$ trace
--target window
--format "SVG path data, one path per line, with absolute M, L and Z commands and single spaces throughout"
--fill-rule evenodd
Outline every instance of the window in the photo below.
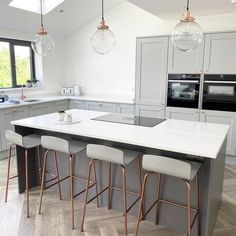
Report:
M 32 80 L 35 76 L 35 72 L 34 53 L 31 47 L 31 42 L 27 41 L 16 40 L 10 39 L 0 38 L 0 89 L 5 88 L 15 88 L 27 83 L 27 80 Z

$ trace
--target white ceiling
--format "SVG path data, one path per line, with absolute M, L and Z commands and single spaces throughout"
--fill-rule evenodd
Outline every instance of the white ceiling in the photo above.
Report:
M 157 16 L 166 20 L 172 20 L 177 18 L 175 17 L 180 17 L 185 9 L 186 9 L 186 0 L 126 0 L 136 5 Z M 230 0 L 190 0 L 190 9 L 193 14 L 195 17 L 200 16 L 212 15 L 217 14 L 236 13 L 236 3 L 232 4 Z
M 64 2 L 47 14 L 44 18 L 46 28 L 51 34 L 58 35 L 65 35 L 72 32 L 77 28 L 80 27 L 96 17 L 100 16 L 101 12 L 101 0 L 65 0 Z M 0 0 L 0 28 L 3 28 L 12 30 L 16 30 L 25 32 L 34 33 L 38 30 L 40 22 L 40 17 L 38 14 L 7 6 L 12 0 Z M 124 2 L 124 0 L 106 0 L 105 3 L 105 10 L 109 10 L 118 4 Z M 59 12 L 63 9 L 63 13 Z
M 45 25 L 47 30 L 53 35 L 65 35 L 70 33 L 87 23 L 101 14 L 101 0 L 65 0 L 65 1 L 45 16 Z M 7 6 L 12 0 L 0 0 L 0 28 L 9 29 L 34 33 L 38 30 L 39 24 L 39 15 L 34 13 L 14 8 Z M 186 7 L 186 0 L 126 0 L 157 16 L 167 20 L 177 19 L 181 16 Z M 197 18 L 198 16 L 231 13 L 236 13 L 236 3 L 232 4 L 230 0 L 190 0 L 190 4 L 193 15 Z M 105 0 L 105 10 L 108 10 L 114 7 L 118 4 L 125 2 L 125 0 Z M 63 13 L 59 12 L 63 9 Z

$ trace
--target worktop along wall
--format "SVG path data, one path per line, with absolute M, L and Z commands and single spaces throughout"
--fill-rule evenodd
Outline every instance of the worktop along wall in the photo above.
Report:
M 67 85 L 70 86 L 74 84 L 78 84 L 82 86 L 85 93 L 107 94 L 126 95 L 134 98 L 135 76 L 135 68 L 136 36 L 145 36 L 169 34 L 178 20 L 172 21 L 164 21 L 158 18 L 128 2 L 124 2 L 107 12 L 105 18 L 107 23 L 115 34 L 117 41 L 117 45 L 114 51 L 106 55 L 99 55 L 95 53 L 91 47 L 90 39 L 96 29 L 100 18 L 95 19 L 73 33 L 66 38 L 66 71 Z M 226 15 L 221 15 L 205 17 L 199 17 L 195 16 L 205 32 L 210 31 L 225 31 L 236 30 L 236 14 L 230 14 Z
M 64 54 L 65 50 L 64 51 L 65 44 L 63 39 L 57 38 L 52 35 L 55 45 L 54 51 L 49 56 L 43 57 L 36 56 L 37 69 L 36 74 L 37 72 L 37 79 L 43 80 L 42 88 L 32 89 L 26 89 L 24 93 L 26 96 L 46 94 L 53 93 L 59 93 L 61 87 L 65 85 L 66 82 L 64 74 L 64 62 L 65 58 Z M 0 28 L 0 37 L 11 38 L 31 41 L 35 33 L 28 33 L 5 29 Z M 5 91 L 5 93 L 11 96 L 20 96 L 20 90 L 18 89 L 13 90 Z M 1 92 L 1 87 L 0 90 Z

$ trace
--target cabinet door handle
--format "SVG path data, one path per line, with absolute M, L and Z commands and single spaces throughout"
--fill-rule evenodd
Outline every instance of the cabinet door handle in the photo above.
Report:
M 100 103 L 99 106 L 100 106 L 104 105 Z

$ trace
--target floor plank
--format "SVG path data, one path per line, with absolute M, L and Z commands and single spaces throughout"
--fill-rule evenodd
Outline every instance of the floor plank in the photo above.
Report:
M 50 191 L 45 192 L 43 202 L 42 215 L 38 215 L 39 189 L 37 188 L 30 191 L 30 219 L 25 218 L 25 201 L 24 194 L 18 195 L 17 179 L 10 181 L 9 194 L 9 198 L 7 203 L 4 202 L 7 161 L 4 160 L 0 162 L 0 213 L 1 217 L 0 224 L 0 236 L 74 236 L 78 235 L 85 236 L 117 236 L 124 235 L 123 218 L 121 213 L 114 210 L 107 210 L 107 208 L 98 208 L 92 204 L 88 207 L 85 229 L 85 233 L 81 233 L 79 229 L 81 220 L 81 214 L 83 205 L 81 201 L 75 201 L 75 215 L 76 229 L 72 231 L 70 221 L 70 204 L 68 196 L 63 196 L 63 200 L 60 201 L 57 193 Z M 223 198 L 214 233 L 214 236 L 236 236 L 236 165 L 226 165 L 225 173 Z M 179 233 L 161 226 L 157 226 L 150 222 L 145 221 L 141 223 L 139 235 L 152 236 L 179 236 Z M 134 230 L 136 223 L 136 218 L 129 215 L 129 225 L 128 229 L 129 235 L 134 235 Z M 13 157 L 12 164 L 12 174 L 16 174 L 16 162 Z

